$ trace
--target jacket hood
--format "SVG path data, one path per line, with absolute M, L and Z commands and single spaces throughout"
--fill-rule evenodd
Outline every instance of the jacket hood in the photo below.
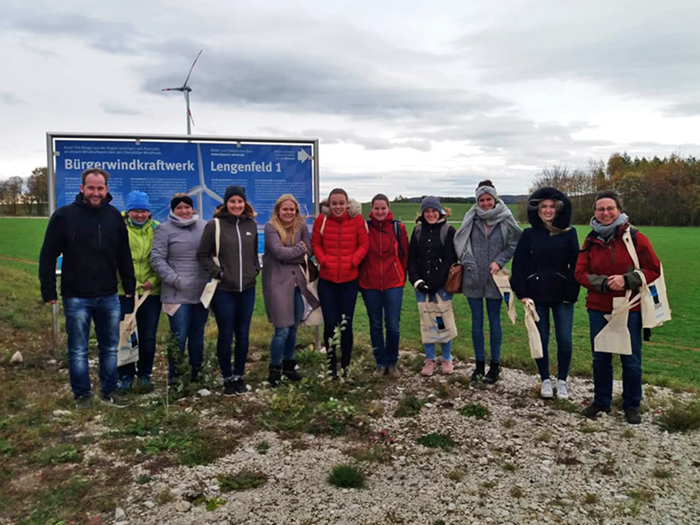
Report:
M 86 205 L 84 200 L 84 196 L 83 192 L 79 192 L 76 196 L 75 201 L 74 199 L 74 204 L 87 208 L 92 209 L 101 209 L 110 203 L 113 199 L 112 195 L 108 192 L 106 196 L 99 208 L 92 208 Z
M 362 214 L 362 204 L 354 199 L 350 198 L 352 199 L 348 199 L 348 204 L 347 213 L 351 218 Z M 331 212 L 329 203 L 327 198 L 320 203 L 320 207 L 321 213 L 327 216 L 327 217 L 331 217 Z
M 571 222 L 572 210 L 571 202 L 565 194 L 556 188 L 550 187 L 544 187 L 537 190 L 528 198 L 527 204 L 527 213 L 529 222 L 533 228 L 544 228 L 544 224 L 538 213 L 537 205 L 541 200 L 550 199 L 562 202 L 564 206 L 557 213 L 552 223 L 556 228 L 565 229 L 569 227 Z M 537 201 L 533 205 L 529 204 L 533 201 Z

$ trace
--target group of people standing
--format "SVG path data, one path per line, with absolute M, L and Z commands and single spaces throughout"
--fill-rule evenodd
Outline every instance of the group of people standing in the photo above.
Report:
M 354 310 L 358 293 L 362 295 L 369 317 L 370 337 L 376 363 L 375 375 L 399 377 L 398 363 L 401 313 L 406 278 L 413 285 L 417 302 L 450 301 L 453 295 L 444 288 L 454 263 L 463 265 L 462 290 L 470 307 L 475 366 L 470 379 L 493 384 L 499 380 L 502 337 L 500 316 L 503 297 L 493 278 L 512 260 L 511 288 L 520 300 L 534 300 L 543 355 L 537 362 L 543 398 L 568 398 L 567 377 L 571 360 L 574 306 L 579 294 L 579 283 L 587 288 L 591 342 L 604 326 L 614 298 L 639 289 L 642 283 L 620 237 L 630 226 L 617 193 L 604 191 L 596 197 L 591 230 L 580 253 L 576 230 L 571 227 L 571 201 L 559 190 L 543 187 L 532 194 L 526 203 L 530 227 L 522 231 L 491 181 L 485 180 L 476 187 L 476 201 L 457 230 L 447 222 L 450 212 L 435 196 L 424 197 L 410 240 L 405 225 L 393 217 L 388 197 L 380 193 L 373 198 L 367 221 L 362 217 L 360 204 L 336 187 L 322 203 L 310 234 L 296 198 L 289 193 L 278 198 L 265 229 L 262 282 L 266 312 L 274 331 L 271 341 L 268 382 L 275 388 L 283 378 L 301 380 L 295 360 L 296 333 L 307 312 L 321 306 L 329 373 L 335 379 L 346 373 L 352 359 Z M 210 308 L 218 325 L 217 355 L 226 397 L 248 392 L 244 379 L 259 263 L 256 214 L 242 186 L 227 187 L 222 204 L 208 223 L 197 215 L 192 198 L 182 192 L 173 196 L 167 221 L 159 225 L 151 217 L 148 194 L 132 191 L 122 214 L 109 205 L 108 172 L 92 168 L 82 174 L 81 190 L 74 203 L 58 210 L 50 220 L 39 262 L 43 300 L 56 302 L 55 261 L 60 252 L 64 255 L 61 285 L 67 330 L 70 379 L 77 407 L 90 406 L 91 393 L 87 356 L 90 322 L 94 319 L 100 358 L 101 399 L 117 406 L 126 404 L 119 394 L 137 385 L 150 391 L 160 311 L 166 312 L 179 353 L 187 351 L 192 381 L 197 381 L 203 364 L 205 326 Z M 633 355 L 622 357 L 624 414 L 630 423 L 638 423 L 641 394 L 641 320 L 638 308 L 628 316 Z M 139 358 L 136 364 L 115 367 L 120 318 L 133 311 L 139 293 L 149 293 L 138 309 Z M 591 418 L 610 410 L 612 390 L 612 355 L 593 351 L 595 399 L 583 414 Z M 659 276 L 659 263 L 648 239 L 634 229 L 635 242 L 647 283 Z M 549 364 L 550 311 L 554 321 L 558 362 L 556 386 L 551 382 Z M 435 344 L 424 344 L 425 362 L 421 375 L 432 376 L 438 369 Z M 451 341 L 441 343 L 440 371 L 445 375 L 453 372 Z M 201 303 L 202 293 L 210 280 L 218 282 L 208 309 Z M 489 322 L 490 357 L 487 372 L 483 307 Z M 170 355 L 169 381 L 177 381 L 175 359 Z M 317 272 L 317 287 L 309 284 Z

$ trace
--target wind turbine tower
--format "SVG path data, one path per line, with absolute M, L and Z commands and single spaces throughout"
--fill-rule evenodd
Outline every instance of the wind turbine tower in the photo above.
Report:
M 186 102 L 186 106 L 187 132 L 188 135 L 191 135 L 191 125 L 194 124 L 193 118 L 190 109 L 190 93 L 192 90 L 188 83 L 193 70 L 196 64 L 198 59 L 202 53 L 203 49 L 202 48 L 196 57 L 182 86 L 178 87 L 167 88 L 163 88 L 162 91 L 179 91 L 183 93 Z

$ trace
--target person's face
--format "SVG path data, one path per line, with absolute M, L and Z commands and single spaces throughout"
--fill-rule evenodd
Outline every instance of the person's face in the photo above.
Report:
M 482 194 L 478 199 L 477 203 L 480 209 L 485 210 L 483 211 L 488 211 L 494 208 L 496 203 L 495 199 L 491 195 L 487 194 Z
M 347 198 L 342 194 L 338 193 L 330 196 L 330 206 L 332 214 L 337 217 L 342 215 L 347 211 L 348 205 Z
M 226 203 L 227 209 L 230 214 L 234 216 L 239 217 L 243 214 L 245 207 L 245 202 L 243 198 L 239 196 L 235 195 L 230 198 Z
M 424 218 L 428 224 L 433 224 L 437 223 L 440 217 L 440 214 L 438 210 L 434 208 L 427 208 L 423 214 Z
M 184 202 L 180 202 L 173 211 L 175 215 L 181 218 L 186 220 L 191 218 L 193 214 L 193 208 L 188 204 Z
M 371 210 L 373 217 L 379 221 L 385 220 L 389 212 L 389 206 L 387 202 L 383 200 L 379 199 L 374 202 Z
M 285 200 L 281 205 L 279 209 L 279 217 L 282 224 L 286 226 L 292 224 L 296 216 L 297 211 L 296 206 L 294 202 L 290 200 Z
M 133 209 L 128 212 L 128 217 L 134 222 L 139 224 L 143 223 L 148 220 L 150 214 L 149 210 L 137 209 Z
M 603 198 L 596 201 L 595 211 L 594 214 L 596 219 L 603 225 L 610 225 L 615 221 L 620 214 L 620 211 L 616 204 L 615 200 L 610 198 Z
M 105 179 L 101 174 L 91 173 L 85 178 L 85 183 L 80 185 L 80 189 L 83 194 L 85 203 L 89 206 L 95 208 L 100 207 L 107 195 L 108 189 Z
M 545 222 L 552 222 L 556 216 L 556 206 L 554 201 L 550 199 L 545 199 L 540 202 L 539 207 L 539 217 Z

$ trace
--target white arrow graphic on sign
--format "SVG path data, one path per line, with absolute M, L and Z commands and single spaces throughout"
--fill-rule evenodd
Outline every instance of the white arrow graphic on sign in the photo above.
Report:
M 297 156 L 297 160 L 303 163 L 304 162 L 308 159 L 312 159 L 313 158 L 311 155 L 307 154 L 305 150 L 304 151 L 303 149 L 298 151 Z

